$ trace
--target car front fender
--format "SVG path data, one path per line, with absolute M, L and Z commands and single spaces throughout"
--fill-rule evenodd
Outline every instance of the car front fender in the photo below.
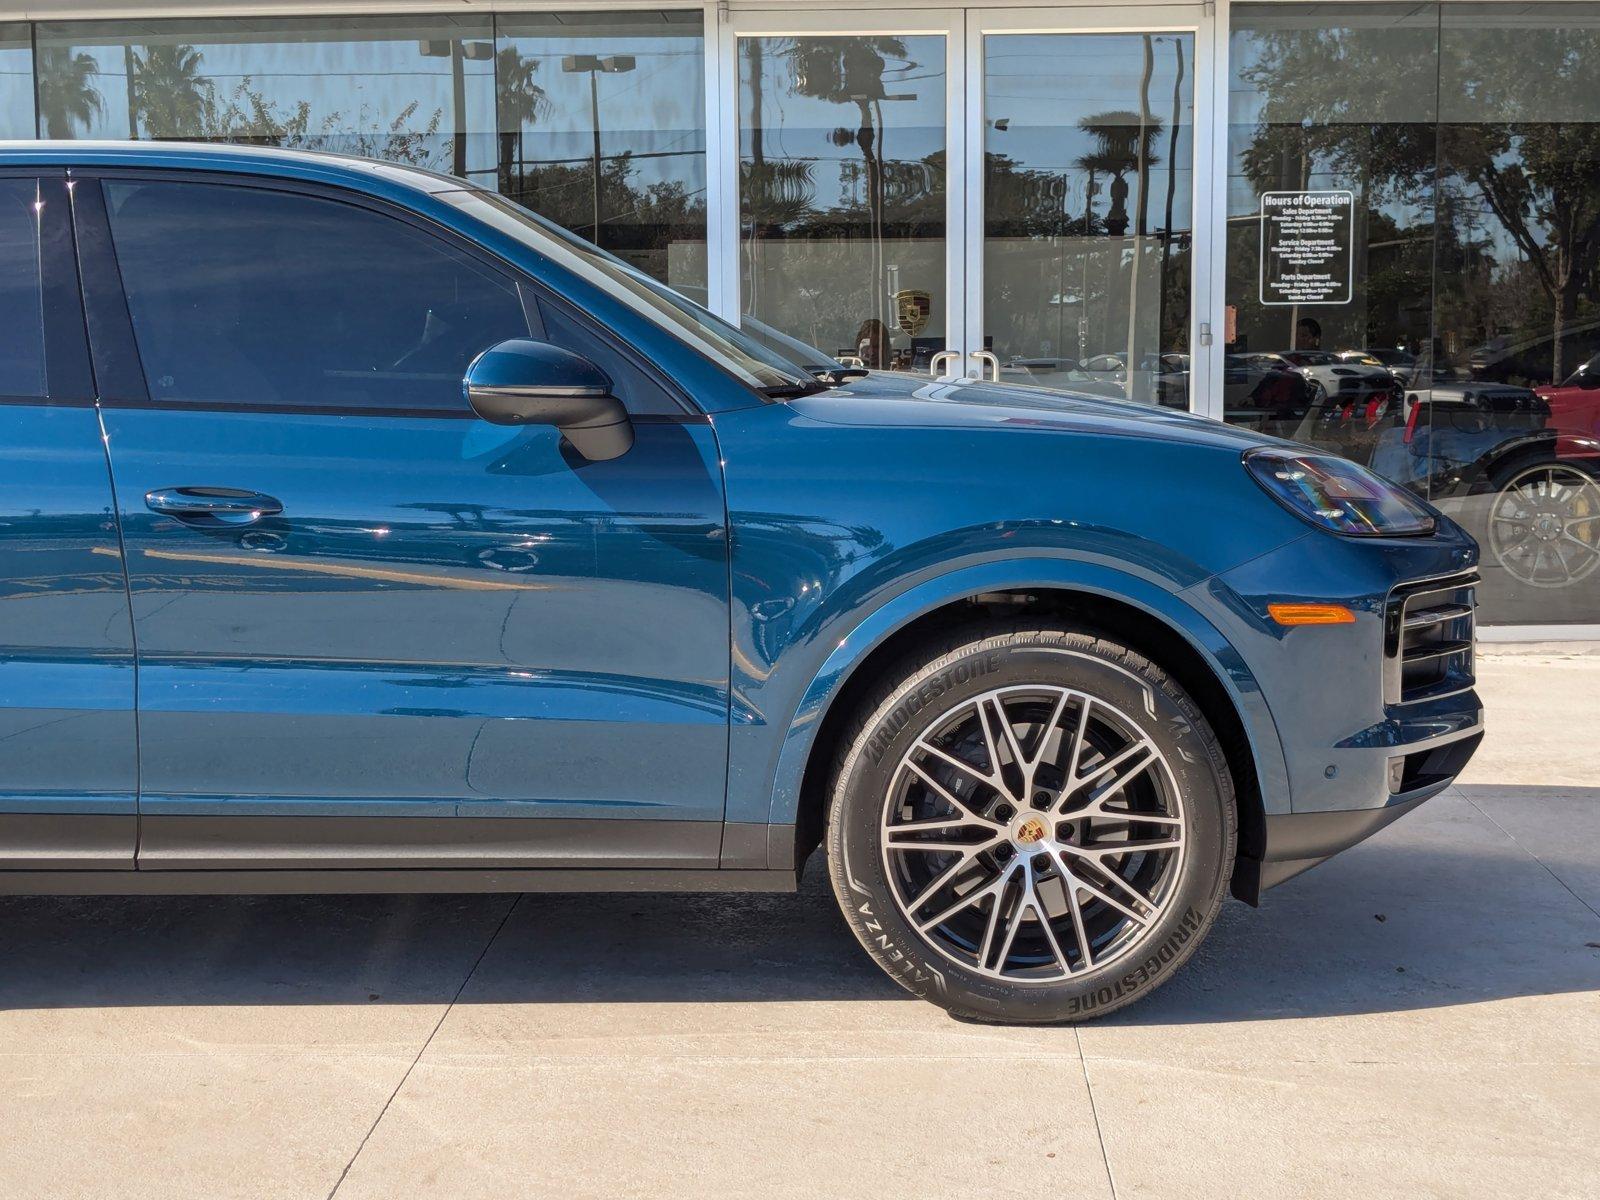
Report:
M 1135 607 L 1184 638 L 1223 685 L 1246 731 L 1268 811 L 1287 810 L 1288 776 L 1280 739 L 1269 706 L 1250 668 L 1221 632 L 1178 593 L 1140 576 L 1101 563 L 1061 557 L 1031 557 L 993 561 L 960 568 L 917 583 L 864 614 L 844 633 L 812 679 L 787 723 L 772 779 L 751 789 L 764 793 L 766 825 L 791 828 L 799 821 L 802 783 L 823 719 L 857 669 L 886 640 L 915 621 L 953 603 L 995 591 L 1055 590 L 1118 601 Z M 741 809 L 753 818 L 762 797 L 752 794 L 737 803 L 730 787 L 729 820 Z

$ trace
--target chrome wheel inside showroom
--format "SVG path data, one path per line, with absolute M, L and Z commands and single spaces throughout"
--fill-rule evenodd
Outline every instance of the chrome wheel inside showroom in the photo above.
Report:
M 828 834 L 830 870 L 844 913 L 869 953 L 903 986 L 964 1016 L 1011 1022 L 1067 1021 L 1112 1011 L 1161 983 L 1191 954 L 1216 916 L 1231 871 L 1237 822 L 1229 767 L 1206 718 L 1173 676 L 1128 646 L 1085 630 L 1028 626 L 1001 631 L 974 630 L 937 653 L 917 654 L 890 672 L 861 710 L 834 779 Z
M 1062 687 L 1022 686 L 985 692 L 939 715 L 903 755 L 885 798 L 881 845 L 899 909 L 941 954 L 980 973 L 1002 979 L 1049 980 L 1109 963 L 1137 945 L 1170 900 L 1184 850 L 1183 807 L 1164 757 L 1135 721 L 1103 700 Z
M 1545 463 L 1521 469 L 1503 483 L 1495 497 L 1489 520 L 1489 548 L 1496 561 L 1518 580 L 1533 587 L 1560 588 L 1585 580 L 1600 563 L 1600 487 L 1589 473 L 1579 467 L 1557 463 Z

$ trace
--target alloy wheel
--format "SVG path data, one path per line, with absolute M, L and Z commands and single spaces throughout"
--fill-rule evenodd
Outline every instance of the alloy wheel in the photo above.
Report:
M 1548 588 L 1566 587 L 1585 578 L 1600 564 L 1600 489 L 1589 475 L 1576 468 L 1552 463 L 1525 469 L 1508 481 L 1495 498 L 1489 521 L 1489 545 L 1498 563 L 1518 580 L 1535 587 Z
M 901 758 L 884 797 L 880 836 L 884 863 L 896 903 L 910 924 L 942 955 L 965 968 L 1008 982 L 1054 982 L 1102 967 L 1134 949 L 1157 923 L 1176 889 L 1186 845 L 1186 824 L 1181 797 L 1166 759 L 1137 721 L 1103 700 L 1069 688 L 1023 684 L 987 692 L 957 704 L 930 721 Z

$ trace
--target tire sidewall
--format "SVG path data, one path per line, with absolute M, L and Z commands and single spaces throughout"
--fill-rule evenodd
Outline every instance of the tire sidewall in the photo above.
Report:
M 1085 635 L 1041 632 L 986 637 L 963 646 L 911 674 L 876 709 L 861 728 L 838 775 L 829 830 L 829 856 L 841 905 L 862 943 L 904 987 L 964 1015 L 1018 1022 L 1077 1020 L 1121 1006 L 1164 980 L 1188 957 L 1214 918 L 1232 866 L 1234 827 L 1231 790 L 1213 736 L 1179 689 L 1145 661 Z M 1162 915 L 1140 943 L 1102 967 L 1053 982 L 1002 981 L 973 971 L 939 953 L 900 913 L 883 860 L 879 830 L 888 788 L 906 750 L 931 724 L 958 705 L 988 691 L 1033 684 L 1065 686 L 1105 701 L 1142 729 L 1164 755 L 1183 803 L 1186 846 L 1178 880 Z

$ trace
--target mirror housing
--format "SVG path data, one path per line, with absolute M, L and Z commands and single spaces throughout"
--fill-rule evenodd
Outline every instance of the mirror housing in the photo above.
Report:
M 476 414 L 487 422 L 504 425 L 555 425 L 582 457 L 596 462 L 617 458 L 633 447 L 634 431 L 624 405 L 612 393 L 611 379 L 592 361 L 553 345 L 521 337 L 497 343 L 478 355 L 466 369 L 463 384 L 465 397 Z

